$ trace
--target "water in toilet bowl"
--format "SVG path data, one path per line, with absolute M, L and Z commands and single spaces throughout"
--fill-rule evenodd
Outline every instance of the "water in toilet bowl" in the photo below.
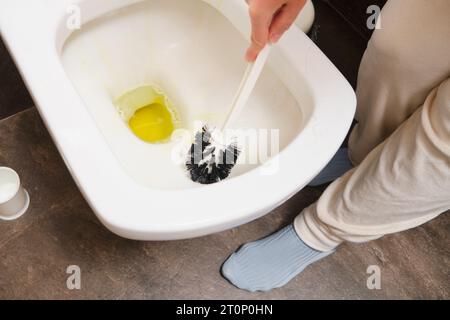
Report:
M 146 142 L 151 143 L 168 143 L 174 131 L 179 125 L 179 118 L 173 105 L 161 89 L 155 87 L 150 85 L 144 85 L 129 91 L 122 95 L 115 103 L 117 109 L 122 118 L 128 125 L 130 129 L 137 137 Z

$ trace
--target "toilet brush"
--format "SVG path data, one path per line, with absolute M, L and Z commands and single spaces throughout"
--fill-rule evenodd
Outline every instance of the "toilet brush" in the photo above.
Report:
M 221 133 L 232 123 L 237 119 L 246 105 L 251 94 L 259 78 L 268 58 L 271 48 L 268 44 L 260 53 L 255 62 L 249 63 L 228 114 L 220 130 L 205 125 L 200 132 L 195 135 L 195 140 L 190 149 L 186 163 L 186 167 L 193 181 L 203 184 L 210 184 L 218 182 L 228 177 L 235 165 L 241 151 L 236 141 L 229 143 L 220 139 Z

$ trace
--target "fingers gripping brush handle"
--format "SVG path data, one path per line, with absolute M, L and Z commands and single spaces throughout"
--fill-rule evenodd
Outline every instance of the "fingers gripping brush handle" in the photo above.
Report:
M 240 153 L 240 150 L 236 143 L 227 144 L 214 137 L 215 131 L 205 126 L 202 130 L 196 134 L 194 143 L 191 147 L 187 161 L 186 166 L 192 180 L 202 184 L 210 184 L 218 182 L 228 177 L 236 163 Z M 223 131 L 238 118 L 246 104 L 259 78 L 268 58 L 271 48 L 270 46 L 266 46 L 261 52 L 255 62 L 248 65 L 229 112 L 222 126 L 221 131 Z

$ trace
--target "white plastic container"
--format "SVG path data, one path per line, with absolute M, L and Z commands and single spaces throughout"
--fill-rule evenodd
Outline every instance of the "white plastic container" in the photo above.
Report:
M 20 179 L 18 174 L 13 170 L 9 168 L 5 167 L 0 167 L 0 220 L 4 220 L 8 221 L 17 219 L 23 215 L 27 210 L 29 206 L 30 200 L 29 196 L 27 192 L 21 185 Z

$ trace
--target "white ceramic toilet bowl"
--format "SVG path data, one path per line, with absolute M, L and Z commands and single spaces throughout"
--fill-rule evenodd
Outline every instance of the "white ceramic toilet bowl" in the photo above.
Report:
M 114 233 L 127 238 L 141 240 L 168 240 L 194 237 L 214 233 L 251 221 L 271 211 L 299 191 L 321 171 L 343 142 L 353 119 L 356 103 L 355 95 L 350 85 L 327 58 L 299 28 L 293 27 L 273 49 L 268 63 L 238 127 L 278 130 L 280 151 L 263 161 L 249 165 L 238 165 L 230 178 L 217 184 L 205 186 L 195 184 L 183 175 L 183 168 L 163 159 L 175 144 L 149 145 L 136 138 L 115 109 L 114 100 L 129 89 L 143 84 L 158 84 L 173 101 L 180 114 L 181 126 L 192 129 L 193 120 L 218 121 L 227 110 L 245 67 L 244 54 L 250 32 L 247 6 L 244 0 L 81 0 L 0 0 L 0 27 L 1 33 L 33 97 L 40 114 L 77 185 L 101 222 Z M 70 30 L 79 13 L 81 13 L 81 30 Z

